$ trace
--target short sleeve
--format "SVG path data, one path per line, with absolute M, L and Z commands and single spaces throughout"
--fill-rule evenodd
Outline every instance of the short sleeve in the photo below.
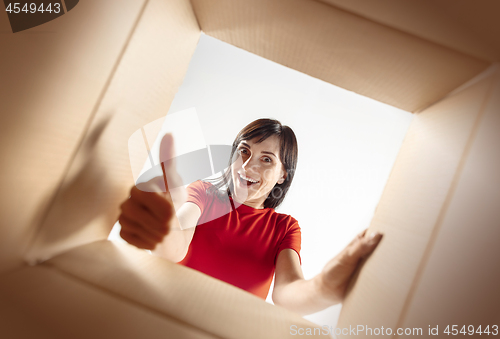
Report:
M 297 252 L 299 259 L 301 265 L 301 258 L 300 254 L 301 246 L 301 230 L 298 224 L 297 220 L 290 217 L 291 220 L 289 221 L 286 234 L 285 235 L 278 248 L 275 259 L 275 265 L 278 256 L 281 251 L 288 248 L 293 250 Z
M 207 184 L 199 180 L 192 183 L 186 188 L 187 192 L 187 198 L 186 202 L 191 202 L 197 205 L 200 209 L 202 214 L 206 205 L 207 199 Z

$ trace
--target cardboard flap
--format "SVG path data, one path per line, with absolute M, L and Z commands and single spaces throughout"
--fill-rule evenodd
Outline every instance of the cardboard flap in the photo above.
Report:
M 374 21 L 447 47 L 475 57 L 484 60 L 492 62 L 500 60 L 500 22 L 497 17 L 500 10 L 500 1 L 439 0 L 317 0 L 353 13 Z
M 124 53 L 116 60 L 116 66 L 95 107 L 95 111 L 82 131 L 81 142 L 77 145 L 67 145 L 75 153 L 61 179 L 57 193 L 51 200 L 34 240 L 24 258 L 33 264 L 77 246 L 98 240 L 106 239 L 119 214 L 119 205 L 125 199 L 134 183 L 129 156 L 128 141 L 134 132 L 152 121 L 165 116 L 187 70 L 201 33 L 190 4 L 188 0 L 165 1 L 161 0 L 149 0 L 145 5 L 124 48 Z M 72 114 L 66 114 L 62 120 L 69 126 L 77 126 L 78 122 Z M 145 162 L 148 156 L 147 152 L 142 153 Z M 79 105 L 77 100 L 72 105 Z
M 1 83 L 0 98 L 1 113 L 0 118 L 0 157 L 4 159 L 0 181 L 0 213 L 2 217 L 0 231 L 0 272 L 21 265 L 24 253 L 30 245 L 72 160 L 102 94 L 106 90 L 107 82 L 127 43 L 145 1 L 127 0 L 114 0 L 106 1 L 90 0 L 82 2 L 70 12 L 59 18 L 23 32 L 12 33 L 6 13 L 0 14 L 0 79 Z
M 320 326 L 312 323 L 292 312 L 280 307 L 272 305 L 247 292 L 197 271 L 149 254 L 130 245 L 105 241 L 101 241 L 79 247 L 53 258 L 42 265 L 65 273 L 96 287 L 159 313 L 164 314 L 190 326 L 195 327 L 219 337 L 228 338 L 283 338 L 292 336 L 290 329 L 292 325 L 303 328 L 320 328 Z
M 486 68 L 489 62 L 477 58 L 362 17 L 347 11 L 316 1 L 294 0 L 258 0 L 254 1 L 234 0 L 193 0 L 192 4 L 201 27 L 206 34 L 286 66 L 346 89 L 411 112 L 425 108 Z
M 2 276 L 0 280 L 0 322 L 2 338 L 31 339 L 35 338 L 40 339 L 69 338 L 79 339 L 98 338 L 121 338 L 126 339 L 149 338 L 193 338 L 209 339 L 217 337 L 197 328 L 134 302 L 69 275 L 61 271 L 39 265 L 32 267 L 27 267 Z
M 365 264 L 344 303 L 338 326 L 343 327 L 360 324 L 372 328 L 385 327 L 395 329 L 401 325 L 412 297 L 417 279 L 425 265 L 425 258 L 431 250 L 440 223 L 446 212 L 448 201 L 454 196 L 454 186 L 476 125 L 480 118 L 489 94 L 494 74 L 489 76 L 436 104 L 414 117 L 397 158 L 371 223 L 370 230 L 380 230 L 385 234 L 377 249 Z
M 460 332 L 465 324 L 469 336 L 473 327 L 475 331 L 475 337 L 487 335 L 485 331 L 487 326 L 499 325 L 500 306 L 500 272 L 498 268 L 500 259 L 500 247 L 498 243 L 500 236 L 500 87 L 500 71 L 497 69 L 494 79 L 486 93 L 486 98 L 466 149 L 453 186 L 453 194 L 449 196 L 446 206 L 437 225 L 432 245 L 427 252 L 420 273 L 415 282 L 400 324 L 405 327 L 418 327 L 438 326 L 441 334 L 450 325 L 449 329 L 453 329 L 453 324 L 457 324 Z

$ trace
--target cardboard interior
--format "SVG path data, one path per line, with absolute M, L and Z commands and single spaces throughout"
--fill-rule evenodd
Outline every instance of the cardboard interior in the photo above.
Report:
M 359 16 L 351 12 L 316 1 L 292 0 L 257 0 L 249 2 L 226 0 L 205 1 L 193 0 L 193 6 L 202 30 L 209 35 L 296 70 L 357 93 L 411 112 L 422 110 L 486 68 L 489 62 L 383 24 Z
M 487 238 L 498 238 L 498 229 L 495 225 L 495 211 L 486 209 L 478 226 L 470 219 L 477 215 L 478 201 L 470 206 L 463 206 L 461 211 L 451 209 L 450 203 L 458 198 L 456 188 L 461 182 L 470 180 L 463 171 L 464 162 L 471 162 L 470 146 L 486 136 L 479 135 L 478 125 L 488 124 L 487 119 L 493 124 L 500 107 L 491 90 L 497 85 L 499 74 L 498 69 L 482 80 L 439 102 L 423 112 L 415 116 L 401 148 L 370 227 L 383 232 L 385 237 L 380 247 L 370 258 L 361 272 L 344 305 L 338 327 L 344 327 L 360 323 L 372 328 L 383 326 L 391 328 L 402 327 L 403 323 L 414 323 L 415 318 L 408 318 L 408 310 L 414 310 L 416 304 L 421 306 L 418 316 L 426 319 L 425 330 L 429 324 L 442 323 L 441 313 L 452 312 L 451 304 L 446 302 L 458 291 L 466 294 L 483 308 L 482 303 L 494 289 L 488 288 L 466 292 L 465 284 L 478 279 L 480 272 L 473 275 L 466 269 L 479 261 L 485 265 L 495 265 L 499 257 L 474 254 L 478 246 L 486 245 L 485 239 L 479 239 L 477 243 L 460 248 L 460 243 L 464 242 L 480 229 Z M 467 174 L 473 177 L 493 165 L 484 160 L 475 164 L 477 173 Z M 485 152 L 494 159 L 498 150 L 490 146 L 482 145 Z M 500 281 L 496 273 L 489 275 L 487 284 Z M 462 219 L 456 224 L 442 224 L 449 218 Z M 447 237 L 445 233 L 453 240 L 437 245 L 436 241 Z M 422 274 L 429 280 L 425 289 L 421 285 Z M 490 192 L 491 201 L 499 201 L 496 193 Z M 432 254 L 439 249 L 444 252 L 452 250 L 456 253 Z M 431 317 L 427 310 L 440 309 Z M 440 273 L 427 273 L 431 266 Z M 447 271 L 450 266 L 456 267 L 454 273 Z M 489 312 L 485 309 L 477 312 L 484 315 Z M 432 291 L 434 298 L 424 297 Z M 457 259 L 470 256 L 466 261 Z M 470 186 L 471 192 L 479 190 Z M 486 115 L 486 109 L 492 110 Z
M 272 305 L 249 293 L 243 293 L 240 289 L 194 270 L 151 255 L 128 244 L 117 244 L 104 240 L 81 246 L 36 266 L 14 272 L 0 283 L 1 290 L 11 292 L 2 298 L 2 307 L 29 310 L 27 317 L 41 327 L 46 326 L 58 337 L 70 337 L 87 338 L 91 336 L 123 335 L 127 338 L 141 337 L 145 335 L 161 338 L 206 338 L 278 338 L 288 336 L 290 326 L 309 327 L 319 327 L 292 312 Z M 99 322 L 107 322 L 109 318 L 111 323 L 105 325 L 110 328 L 121 327 L 115 332 L 107 332 Z M 37 316 L 42 305 L 47 305 L 52 310 L 41 317 Z
M 133 181 L 128 158 L 128 138 L 135 130 L 165 115 L 184 76 L 202 30 L 212 36 L 289 67 L 344 88 L 417 114 L 410 128 L 370 227 L 385 232 L 383 243 L 359 273 L 344 304 L 339 327 L 363 323 L 372 327 L 423 326 L 455 320 L 470 324 L 498 320 L 498 272 L 494 271 L 499 255 L 491 239 L 498 239 L 499 143 L 500 82 L 497 68 L 483 79 L 447 97 L 449 93 L 486 69 L 499 56 L 498 23 L 491 19 L 499 3 L 478 4 L 413 1 L 403 8 L 394 1 L 380 1 L 376 11 L 372 1 L 257 0 L 253 1 L 145 0 L 86 0 L 60 18 L 26 31 L 12 34 L 5 14 L 0 16 L 0 44 L 1 104 L 0 151 L 4 160 L 0 200 L 0 301 L 2 329 L 19 337 L 62 336 L 80 337 L 114 335 L 137 338 L 138 334 L 160 337 L 166 331 L 176 337 L 243 337 L 234 324 L 247 326 L 246 337 L 289 337 L 288 324 L 314 325 L 278 307 L 273 307 L 219 282 L 150 256 L 140 256 L 139 251 L 104 242 L 118 215 L 118 204 L 126 198 Z M 190 309 L 197 314 L 191 298 L 195 290 L 206 305 L 195 324 L 188 321 Z M 154 287 L 156 273 L 180 286 L 176 293 Z M 217 304 L 219 298 L 229 298 L 230 311 Z M 471 308 L 457 307 L 464 293 Z M 138 282 L 146 286 L 143 294 L 133 290 Z M 214 286 L 210 294 L 201 292 L 207 285 Z M 464 15 L 476 9 L 485 15 Z M 210 320 L 222 319 L 216 328 Z M 472 317 L 472 309 L 482 310 Z
M 500 248 L 495 244 L 500 237 L 499 221 L 500 217 L 499 203 L 500 199 L 499 181 L 500 165 L 500 153 L 498 148 L 500 144 L 500 73 L 498 68 L 487 80 L 488 84 L 484 93 L 479 94 L 483 100 L 461 160 L 434 230 L 407 299 L 400 321 L 406 327 L 423 326 L 427 324 L 438 325 L 441 329 L 452 323 L 469 324 L 482 325 L 483 330 L 489 325 L 498 324 L 500 297 L 500 272 L 497 268 L 500 256 Z
M 347 11 L 373 21 L 452 49 L 485 61 L 494 62 L 500 60 L 500 23 L 495 18 L 500 9 L 500 4 L 496 1 L 482 0 L 473 2 L 465 0 L 409 0 L 405 1 L 391 0 L 374 1 L 368 0 L 317 0 Z

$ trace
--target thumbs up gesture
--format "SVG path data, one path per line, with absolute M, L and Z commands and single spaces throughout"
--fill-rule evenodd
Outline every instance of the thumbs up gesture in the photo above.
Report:
M 176 166 L 175 155 L 174 140 L 171 134 L 166 134 L 163 138 L 160 147 L 160 162 L 162 169 L 165 191 L 167 195 L 170 195 L 176 211 L 183 205 L 187 197 L 187 193 L 183 185 L 182 179 L 177 171 Z
M 174 227 L 178 227 L 178 222 L 176 216 L 176 212 L 186 200 L 187 194 L 185 189 L 182 184 L 182 180 L 176 169 L 175 160 L 174 141 L 172 135 L 166 134 L 161 141 L 160 150 L 160 164 L 162 168 L 162 177 L 156 177 L 145 183 L 142 183 L 132 187 L 130 193 L 130 197 L 120 205 L 121 213 L 118 219 L 122 228 L 121 229 L 120 236 L 129 243 L 139 248 L 153 250 Z

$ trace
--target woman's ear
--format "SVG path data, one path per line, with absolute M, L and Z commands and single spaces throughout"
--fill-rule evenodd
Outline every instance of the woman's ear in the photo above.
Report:
M 281 176 L 279 180 L 278 179 L 277 184 L 282 184 L 285 180 L 287 176 L 287 174 L 285 170 L 283 168 L 281 171 Z

